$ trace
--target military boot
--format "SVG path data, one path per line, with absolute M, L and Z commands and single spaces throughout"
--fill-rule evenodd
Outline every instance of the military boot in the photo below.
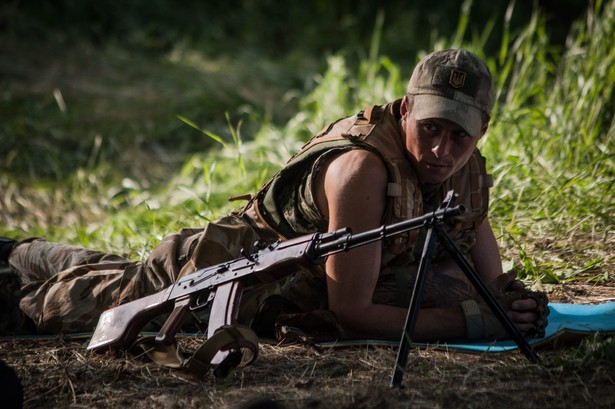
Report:
M 0 269 L 0 336 L 13 335 L 19 335 L 32 334 L 36 332 L 35 326 L 32 320 L 27 316 L 23 312 L 20 308 L 19 304 L 22 297 L 21 284 L 18 274 L 9 269 Z
M 0 265 L 7 264 L 8 264 L 8 258 L 12 249 L 13 249 L 14 245 L 16 242 L 16 240 L 4 237 L 0 237 Z

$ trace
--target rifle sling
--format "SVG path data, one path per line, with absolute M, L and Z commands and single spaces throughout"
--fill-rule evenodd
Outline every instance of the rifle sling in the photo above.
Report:
M 250 328 L 243 326 L 225 326 L 218 329 L 214 335 L 206 340 L 191 356 L 180 350 L 176 340 L 167 345 L 157 342 L 154 336 L 145 336 L 138 338 L 129 350 L 144 353 L 156 364 L 173 369 L 184 368 L 198 375 L 206 375 L 214 368 L 212 362 L 218 353 L 230 351 L 241 352 L 241 360 L 237 366 L 242 367 L 251 364 L 256 358 L 258 354 L 258 339 L 255 333 Z
M 182 367 L 184 359 L 175 339 L 171 343 L 165 344 L 155 341 L 156 336 L 151 335 L 149 336 L 144 336 L 137 339 L 130 348 L 129 350 L 134 353 L 144 353 L 155 363 L 161 366 L 177 369 Z

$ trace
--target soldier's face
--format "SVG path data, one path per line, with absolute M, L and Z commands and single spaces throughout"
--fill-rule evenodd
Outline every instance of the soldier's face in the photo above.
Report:
M 479 139 L 486 130 L 486 123 L 479 135 L 470 135 L 458 124 L 449 120 L 441 118 L 430 118 L 416 121 L 404 98 L 401 111 L 402 117 L 402 128 L 405 135 L 405 143 L 409 158 L 421 182 L 435 184 L 443 182 L 463 167 L 473 152 Z

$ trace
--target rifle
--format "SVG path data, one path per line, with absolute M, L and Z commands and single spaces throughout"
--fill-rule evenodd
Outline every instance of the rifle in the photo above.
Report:
M 438 225 L 448 218 L 462 214 L 465 210 L 463 205 L 451 206 L 453 194 L 451 190 L 442 206 L 431 213 L 356 234 L 345 228 L 331 232 L 310 234 L 260 247 L 257 252 L 250 254 L 242 251 L 242 257 L 216 265 L 200 269 L 179 279 L 176 283 L 159 292 L 112 308 L 102 313 L 87 349 L 97 351 L 131 347 L 146 323 L 164 314 L 170 314 L 155 338 L 155 342 L 164 345 L 173 344 L 175 335 L 180 329 L 188 312 L 210 307 L 206 344 L 187 362 L 194 368 L 201 370 L 211 367 L 218 376 L 224 376 L 234 367 L 248 364 L 256 358 L 258 351 L 256 335 L 250 330 L 237 324 L 237 314 L 243 289 L 252 285 L 275 281 L 290 274 L 295 266 L 313 266 L 324 263 L 327 256 L 342 252 L 421 227 Z M 508 320 L 508 328 L 516 328 L 500 307 L 500 321 Z M 404 342 L 413 329 L 407 327 L 400 344 L 400 350 L 405 349 Z M 405 363 L 398 359 L 396 369 L 403 369 Z M 417 315 L 411 306 L 408 316 Z
M 145 324 L 164 314 L 170 314 L 155 338 L 156 343 L 164 345 L 173 344 L 175 335 L 180 329 L 188 312 L 210 307 L 207 335 L 209 344 L 214 344 L 217 348 L 209 348 L 199 360 L 201 366 L 234 366 L 243 361 L 245 365 L 255 358 L 258 351 L 256 337 L 249 330 L 238 325 L 236 319 L 243 289 L 255 284 L 275 281 L 288 275 L 297 266 L 309 267 L 323 263 L 327 256 L 390 237 L 397 234 L 420 228 L 437 216 L 441 220 L 464 213 L 464 206 L 449 207 L 430 214 L 355 234 L 348 228 L 331 232 L 310 234 L 260 247 L 253 255 L 242 251 L 242 257 L 198 270 L 181 278 L 174 284 L 161 291 L 107 310 L 102 313 L 87 349 L 94 351 L 102 351 L 110 349 L 129 348 L 136 340 Z

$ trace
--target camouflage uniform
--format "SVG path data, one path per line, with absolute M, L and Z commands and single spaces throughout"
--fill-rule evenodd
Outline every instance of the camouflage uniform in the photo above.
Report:
M 23 284 L 23 297 L 20 304 L 21 308 L 35 323 L 41 332 L 60 333 L 90 331 L 95 327 L 99 316 L 106 309 L 159 291 L 174 283 L 178 278 L 197 269 L 238 257 L 242 248 L 252 251 L 252 247 L 258 237 L 253 229 L 237 215 L 230 215 L 210 224 L 204 229 L 184 229 L 178 233 L 167 237 L 158 245 L 144 262 L 135 262 L 113 254 L 108 254 L 79 247 L 51 243 L 41 239 L 29 239 L 18 242 L 9 257 L 9 264 L 19 275 Z M 261 302 L 257 296 L 252 302 Z
M 258 192 L 242 210 L 209 224 L 203 229 L 186 229 L 164 239 L 145 262 L 135 262 L 115 255 L 33 239 L 19 242 L 10 255 L 9 263 L 21 276 L 25 294 L 20 307 L 44 331 L 57 333 L 92 330 L 103 310 L 161 290 L 175 282 L 178 278 L 197 269 L 239 257 L 241 248 L 251 252 L 255 242 L 260 239 L 269 242 L 327 229 L 327 222 L 320 214 L 315 203 L 312 183 L 322 165 L 334 155 L 352 149 L 367 149 L 380 155 L 389 173 L 387 207 L 381 223 L 390 223 L 421 215 L 437 205 L 447 190 L 453 188 L 461 194 L 460 200 L 470 211 L 447 226 L 449 233 L 466 253 L 474 243 L 474 229 L 487 214 L 489 178 L 485 171 L 484 159 L 477 150 L 466 166 L 435 191 L 426 192 L 418 182 L 406 156 L 399 120 L 399 101 L 382 106 L 373 106 L 358 114 L 333 123 L 305 145 L 299 153 Z M 381 275 L 374 297 L 374 302 L 394 305 L 407 305 L 408 286 L 416 271 L 415 246 L 421 239 L 415 230 L 383 241 Z M 304 311 L 326 309 L 326 278 L 321 267 L 307 271 L 298 271 L 283 293 Z M 266 295 L 278 287 L 274 285 L 263 291 L 255 291 L 242 306 L 249 316 Z
M 181 264 L 177 257 L 188 249 L 190 243 L 198 237 L 199 232 L 195 230 L 187 230 L 164 239 L 154 251 L 146 262 L 134 262 L 113 254 L 107 254 L 78 247 L 52 243 L 39 239 L 30 239 L 19 242 L 10 255 L 9 265 L 21 275 L 24 296 L 20 304 L 21 308 L 37 325 L 41 331 L 56 333 L 63 332 L 88 331 L 93 329 L 101 312 L 110 307 L 162 289 L 176 281 Z

